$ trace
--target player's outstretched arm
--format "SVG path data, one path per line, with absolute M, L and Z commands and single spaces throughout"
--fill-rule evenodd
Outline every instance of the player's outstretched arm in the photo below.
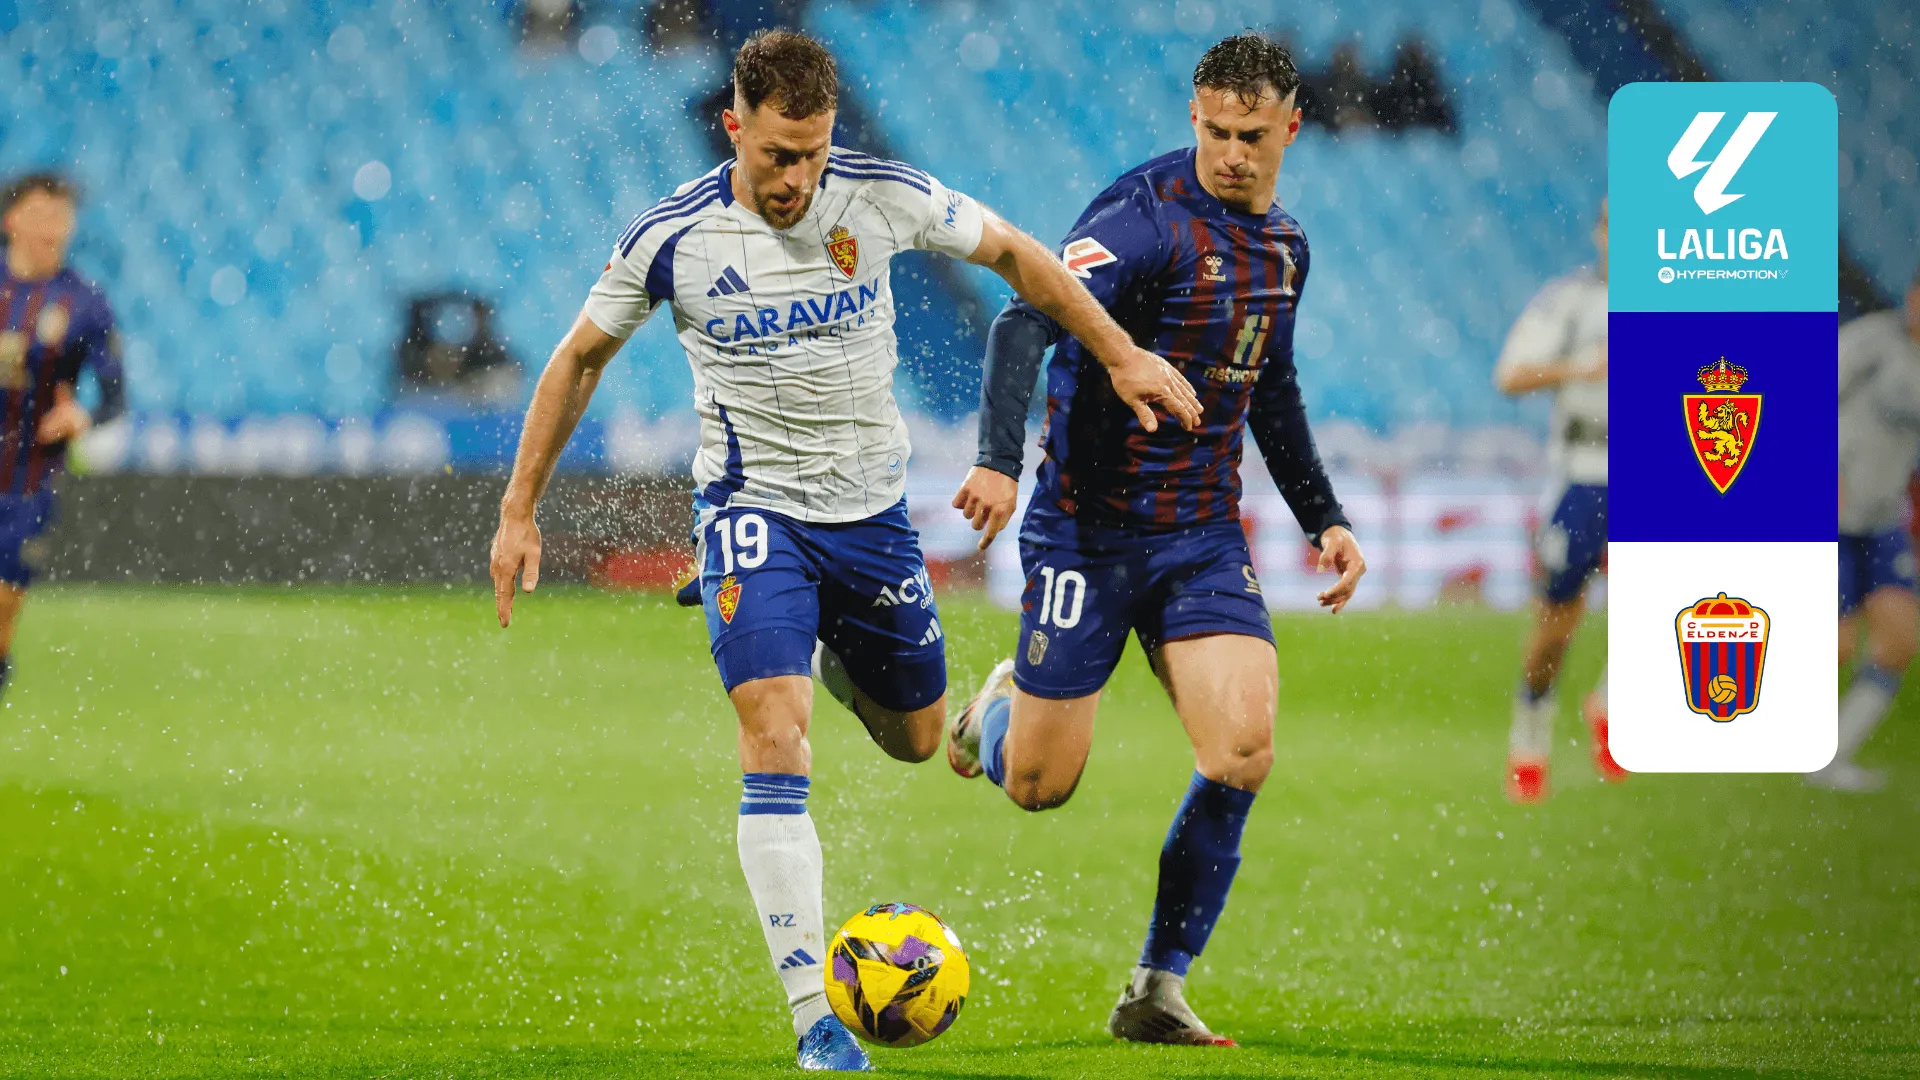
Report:
M 500 520 L 490 553 L 490 570 L 495 590 L 497 613 L 501 627 L 509 625 L 516 581 L 529 593 L 537 587 L 542 540 L 535 522 L 535 509 L 551 478 L 557 459 L 580 419 L 607 363 L 625 342 L 603 331 L 583 313 L 552 354 L 538 381 L 527 412 L 510 479 L 501 503 Z
M 1058 325 L 1037 311 L 1017 302 L 1010 302 L 993 321 L 987 335 L 983 365 L 977 460 L 951 502 L 981 535 L 977 548 L 984 552 L 1015 513 L 1023 455 L 1027 411 L 1044 354 L 1053 343 Z
M 984 215 L 981 239 L 969 261 L 993 269 L 1023 298 L 1085 344 L 1107 370 L 1116 393 L 1136 414 L 1144 429 L 1154 432 L 1159 425 L 1152 408 L 1157 405 L 1190 431 L 1200 422 L 1200 405 L 1191 384 L 1169 362 L 1135 345 L 1130 336 L 1044 245 L 990 213 Z

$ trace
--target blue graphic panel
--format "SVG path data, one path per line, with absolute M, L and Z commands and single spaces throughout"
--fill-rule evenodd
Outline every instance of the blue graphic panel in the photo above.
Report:
M 1610 541 L 1837 541 L 1837 315 L 1833 312 L 1613 312 L 1609 324 L 1610 432 Z M 1729 430 L 1744 459 L 1723 495 L 1713 480 L 1715 464 L 1702 458 L 1720 447 L 1698 433 L 1718 426 Z M 1708 393 L 1697 374 L 1702 367 L 1717 367 L 1722 358 L 1747 374 L 1739 393 Z M 1697 408 L 1704 400 L 1715 414 L 1721 401 L 1737 406 L 1726 415 L 1748 417 L 1743 423 L 1701 424 Z
M 1828 90 L 1814 83 L 1634 83 L 1616 92 L 1609 106 L 1610 306 L 1613 311 L 1834 311 L 1837 306 L 1838 127 L 1835 100 Z

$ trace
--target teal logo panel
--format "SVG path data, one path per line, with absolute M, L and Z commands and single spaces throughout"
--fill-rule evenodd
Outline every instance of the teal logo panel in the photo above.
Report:
M 1831 92 L 1814 83 L 1634 83 L 1620 89 L 1609 104 L 1609 305 L 1611 311 L 1835 311 L 1837 306 L 1837 109 Z

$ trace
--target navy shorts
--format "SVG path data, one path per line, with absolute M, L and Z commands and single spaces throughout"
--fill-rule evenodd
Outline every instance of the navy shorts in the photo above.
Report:
M 1883 587 L 1894 587 L 1912 591 L 1916 590 L 1915 557 L 1910 537 L 1903 527 L 1866 535 L 1840 534 L 1838 547 L 1839 569 L 1839 612 L 1842 617 L 1852 613 L 1871 592 Z
M 43 535 L 54 517 L 54 499 L 51 489 L 44 489 L 31 495 L 0 495 L 0 581 L 24 590 L 44 567 L 46 553 Z
M 1244 531 L 1238 521 L 1200 525 L 1167 534 L 1034 521 L 1030 515 L 1021 535 L 1021 559 L 1026 576 L 1014 680 L 1019 689 L 1040 698 L 1061 699 L 1083 697 L 1103 688 L 1121 657 L 1130 631 L 1150 655 L 1164 642 L 1221 633 L 1246 635 L 1273 642 L 1271 619 L 1254 571 Z
M 938 702 L 946 689 L 944 641 L 926 568 L 904 500 L 877 516 L 846 523 L 805 523 L 762 508 L 715 507 L 696 497 L 697 543 L 702 598 L 715 662 L 727 691 L 753 679 L 809 674 L 816 637 L 839 655 L 853 683 L 882 707 L 905 712 Z
M 1545 572 L 1543 595 L 1551 604 L 1565 604 L 1579 597 L 1589 580 L 1601 568 L 1607 544 L 1607 486 L 1592 484 L 1568 484 L 1555 502 L 1551 516 L 1536 538 L 1536 551 Z

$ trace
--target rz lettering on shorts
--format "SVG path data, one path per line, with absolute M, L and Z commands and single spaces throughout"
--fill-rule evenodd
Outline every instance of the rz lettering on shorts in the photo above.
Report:
M 784 914 L 769 914 L 770 927 L 790 927 L 794 926 L 795 914 L 791 913 Z

